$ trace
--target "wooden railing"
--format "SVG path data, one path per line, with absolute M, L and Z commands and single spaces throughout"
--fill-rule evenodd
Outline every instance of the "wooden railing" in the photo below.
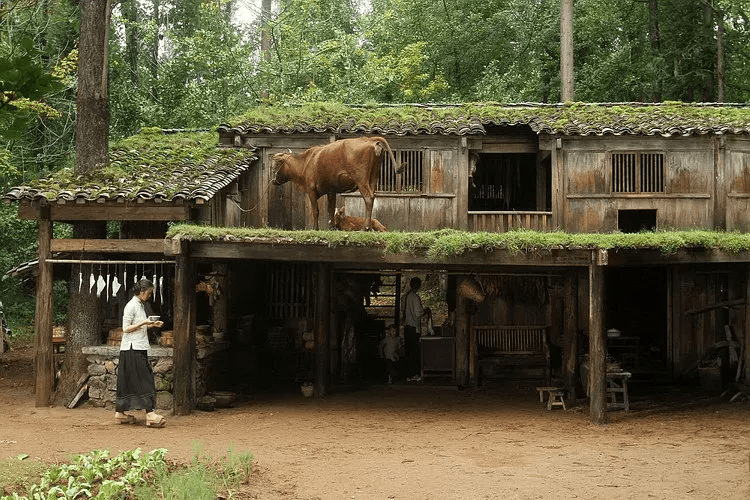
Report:
M 552 212 L 530 211 L 470 211 L 468 214 L 468 225 L 470 231 L 505 232 L 515 229 L 527 229 L 539 231 L 543 231 L 552 230 Z
M 479 363 L 482 367 L 482 374 L 489 377 L 501 375 L 494 372 L 494 367 L 502 366 L 505 374 L 512 374 L 517 371 L 527 373 L 533 371 L 540 372 L 546 384 L 550 383 L 550 350 L 546 326 L 523 326 L 493 325 L 491 326 L 478 326 L 472 327 L 472 343 Z
M 472 327 L 476 333 L 476 341 L 480 353 L 485 352 L 494 354 L 525 355 L 541 354 L 546 356 L 549 350 L 546 326 L 520 326 L 495 325 L 491 326 L 478 326 Z

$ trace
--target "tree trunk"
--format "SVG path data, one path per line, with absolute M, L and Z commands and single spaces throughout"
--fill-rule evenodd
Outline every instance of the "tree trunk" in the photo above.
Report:
M 131 84 L 136 88 L 139 82 L 138 68 L 139 48 L 140 39 L 138 25 L 138 4 L 136 0 L 124 0 L 121 7 L 124 20 L 125 20 L 125 40 L 126 46 L 125 48 L 126 60 L 129 66 Z
M 151 91 L 154 101 L 158 101 L 159 96 L 157 83 L 158 79 L 159 43 L 161 39 L 161 33 L 158 33 L 153 39 L 150 49 L 151 49 L 151 62 L 150 66 L 151 74 Z M 153 23 L 157 26 L 157 30 L 162 30 L 159 13 L 160 0 L 152 0 L 153 18 Z
M 75 173 L 84 175 L 102 168 L 108 164 L 108 81 L 107 72 L 108 38 L 110 15 L 110 1 L 92 0 L 81 0 L 81 25 L 79 43 L 78 88 L 76 118 L 76 156 Z
M 574 83 L 573 60 L 573 13 L 572 0 L 561 0 L 560 23 L 560 65 L 561 87 L 561 102 L 574 101 Z
M 262 0 L 261 21 L 262 26 L 261 31 L 261 41 L 260 41 L 262 57 L 266 62 L 270 61 L 272 57 L 271 46 L 271 33 L 269 25 L 270 15 L 271 17 L 272 0 Z M 267 98 L 269 94 L 268 87 L 261 88 L 261 97 Z
M 723 11 L 716 11 L 717 23 L 717 91 L 717 102 L 724 103 L 724 76 L 723 53 L 723 38 L 724 32 Z
M 109 22 L 111 13 L 109 0 L 81 0 L 81 26 L 79 42 L 78 87 L 76 118 L 76 173 L 85 175 L 108 165 L 108 88 L 107 67 Z M 68 316 L 69 324 L 63 368 L 54 403 L 65 405 L 73 398 L 78 390 L 79 379 L 86 374 L 87 366 L 81 347 L 101 344 L 100 333 L 99 306 L 98 298 L 87 289 L 78 294 L 78 273 L 84 271 L 73 265 L 70 283 L 70 296 Z M 73 223 L 74 238 L 106 238 L 106 222 Z
M 650 28 L 651 34 L 650 36 L 652 52 L 652 58 L 655 58 L 659 56 L 661 51 L 660 38 L 659 11 L 658 0 L 649 0 Z M 661 102 L 661 79 L 656 75 L 653 82 L 653 90 L 651 98 L 652 102 Z

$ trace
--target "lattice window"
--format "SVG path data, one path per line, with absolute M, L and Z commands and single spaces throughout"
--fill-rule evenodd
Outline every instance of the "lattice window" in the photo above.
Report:
M 663 153 L 612 153 L 611 157 L 612 175 L 612 193 L 663 193 L 665 189 L 665 180 L 664 157 Z
M 379 192 L 422 192 L 424 188 L 424 151 L 420 150 L 394 150 L 394 155 L 398 164 L 406 162 L 406 166 L 400 175 L 396 174 L 389 155 L 386 154 L 381 164 L 380 175 L 377 190 Z
M 270 266 L 266 276 L 267 304 L 267 310 L 269 317 L 277 319 L 300 318 L 308 318 L 313 316 L 312 281 L 311 269 L 309 265 L 303 264 L 285 264 Z

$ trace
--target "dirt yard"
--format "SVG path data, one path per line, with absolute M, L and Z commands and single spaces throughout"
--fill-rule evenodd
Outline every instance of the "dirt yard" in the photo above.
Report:
M 73 454 L 99 449 L 117 450 L 168 448 L 168 458 L 189 461 L 197 444 L 216 458 L 230 449 L 253 452 L 256 461 L 252 482 L 237 498 L 280 499 L 604 499 L 750 499 L 750 403 L 673 393 L 639 398 L 636 387 L 631 412 L 611 412 L 608 425 L 590 424 L 587 406 L 546 411 L 532 386 L 470 390 L 420 385 L 378 386 L 361 391 L 335 394 L 325 398 L 303 398 L 301 394 L 262 395 L 221 410 L 170 418 L 165 429 L 145 428 L 142 413 L 137 426 L 115 425 L 112 412 L 83 404 L 75 409 L 35 407 L 31 366 L 32 348 L 18 348 L 0 357 L 0 459 L 25 454 L 51 461 L 66 460 Z

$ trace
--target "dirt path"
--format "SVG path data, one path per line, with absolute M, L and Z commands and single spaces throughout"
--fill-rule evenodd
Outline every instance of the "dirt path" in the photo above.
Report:
M 534 388 L 471 390 L 419 386 L 377 387 L 364 391 L 307 399 L 298 394 L 259 396 L 226 409 L 171 418 L 164 429 L 145 428 L 142 419 L 137 426 L 114 425 L 111 411 L 83 405 L 75 409 L 34 407 L 30 348 L 0 355 L 0 459 L 24 453 L 47 460 L 65 460 L 72 454 L 101 449 L 168 448 L 168 457 L 189 461 L 197 446 L 218 458 L 231 447 L 237 452 L 249 450 L 256 456 L 253 483 L 239 498 L 282 499 L 549 499 L 559 498 L 606 499 L 750 499 L 750 403 L 709 402 L 696 407 L 655 411 L 653 401 L 635 400 L 631 413 L 612 412 L 610 424 L 601 426 L 588 423 L 588 408 L 548 411 L 539 404 Z

